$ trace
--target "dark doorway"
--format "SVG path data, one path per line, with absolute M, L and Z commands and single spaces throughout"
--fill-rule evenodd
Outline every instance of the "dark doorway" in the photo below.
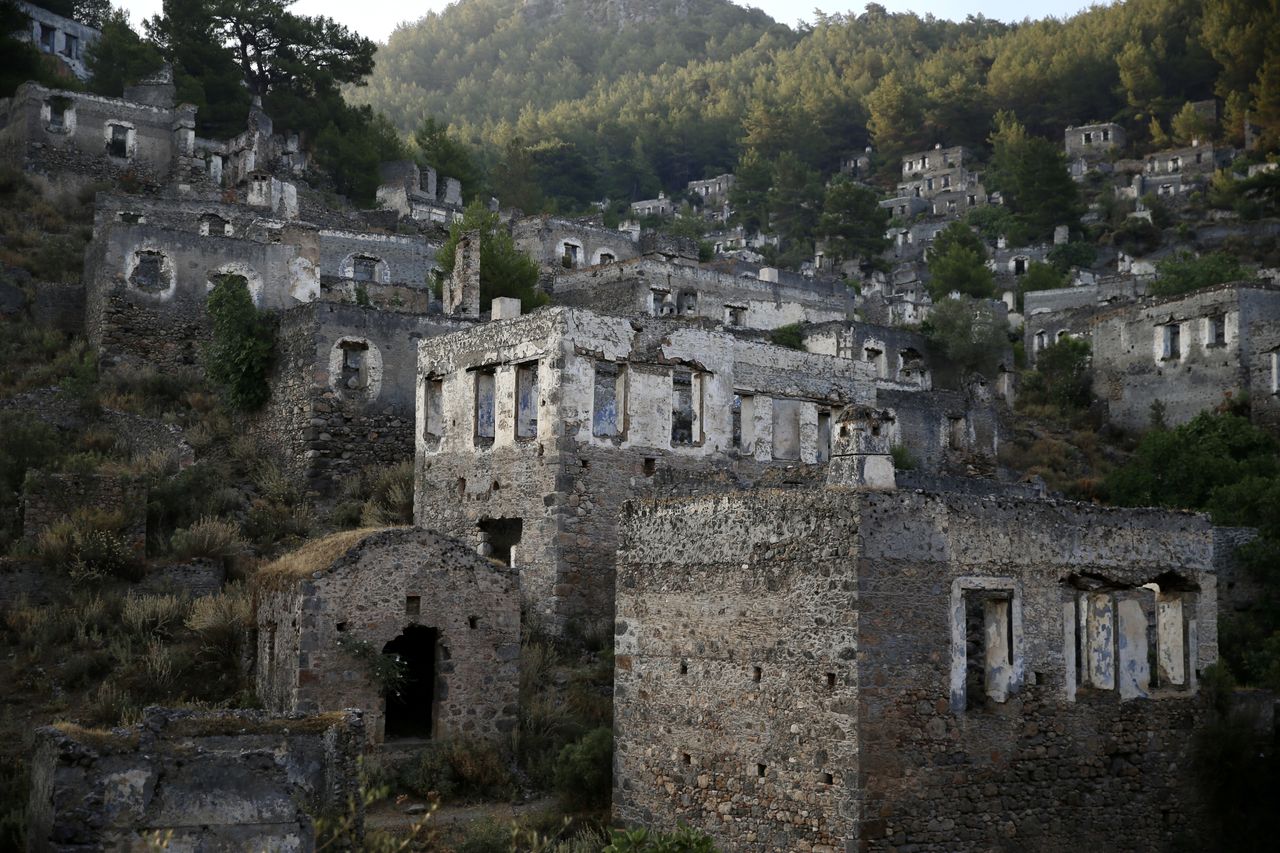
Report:
M 433 733 L 438 629 L 413 624 L 383 647 L 383 654 L 395 657 L 400 662 L 404 677 L 397 691 L 387 691 L 384 739 L 409 738 L 430 738 Z

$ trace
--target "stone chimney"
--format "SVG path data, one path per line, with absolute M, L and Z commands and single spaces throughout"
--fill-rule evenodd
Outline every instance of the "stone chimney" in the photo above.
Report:
M 454 268 L 452 274 L 444 284 L 443 301 L 444 312 L 449 315 L 465 318 L 478 318 L 480 314 L 480 230 L 464 232 L 456 247 Z
M 865 406 L 856 405 L 847 407 L 838 416 L 832 443 L 832 454 L 828 469 L 828 485 L 865 490 L 892 490 L 896 488 L 895 471 L 891 451 L 891 435 L 894 418 L 890 413 Z

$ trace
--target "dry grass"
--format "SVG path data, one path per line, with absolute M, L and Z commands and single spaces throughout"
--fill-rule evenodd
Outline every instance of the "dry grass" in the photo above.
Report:
M 123 733 L 106 729 L 85 727 L 71 722 L 62 721 L 53 723 L 53 727 L 68 737 L 80 743 L 87 745 L 100 752 L 116 752 L 131 751 L 137 748 L 139 743 L 139 735 L 135 732 Z
M 285 588 L 310 575 L 325 568 L 373 534 L 395 528 L 363 528 L 354 530 L 338 532 L 312 541 L 260 568 L 254 576 L 254 587 L 260 591 Z

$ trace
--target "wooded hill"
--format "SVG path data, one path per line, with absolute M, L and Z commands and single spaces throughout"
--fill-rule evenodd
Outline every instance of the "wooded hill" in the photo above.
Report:
M 1280 134 L 1280 29 L 1276 0 L 1135 0 L 1091 9 L 1064 21 L 1052 19 L 1009 25 L 975 16 L 961 23 L 889 12 L 873 3 L 860 15 L 820 16 L 813 26 L 796 31 L 723 0 L 529 0 L 464 0 L 397 31 L 380 51 L 368 86 L 349 93 L 383 111 L 403 130 L 412 130 L 426 115 L 449 124 L 451 135 L 473 148 L 507 201 L 510 189 L 530 180 L 556 208 L 571 209 L 600 198 L 634 199 L 682 188 L 686 181 L 732 169 L 748 149 L 772 161 L 786 152 L 824 175 L 836 170 L 841 154 L 873 145 L 887 177 L 901 152 L 940 143 L 983 147 L 998 110 L 1012 110 L 1031 133 L 1058 139 L 1065 125 L 1096 120 L 1121 120 L 1137 148 L 1158 140 L 1184 102 L 1217 96 L 1225 103 L 1224 135 L 1241 135 L 1245 110 L 1276 139 Z M 529 209 L 532 198 L 510 200 Z

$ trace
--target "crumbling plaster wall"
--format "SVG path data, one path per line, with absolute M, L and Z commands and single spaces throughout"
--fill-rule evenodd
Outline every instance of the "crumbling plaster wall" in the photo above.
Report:
M 618 563 L 615 695 L 615 818 L 665 828 L 682 821 L 706 830 L 725 848 L 749 850 L 1076 850 L 1082 844 L 1108 849 L 1157 849 L 1193 831 L 1197 804 L 1190 771 L 1191 734 L 1205 709 L 1194 693 L 1194 674 L 1217 660 L 1213 532 L 1203 516 L 1146 510 L 1115 510 L 1046 501 L 905 492 L 826 491 L 749 493 L 631 505 L 623 521 Z M 1188 584 L 1191 687 L 1121 702 L 1116 691 L 1077 686 L 1073 667 L 1075 582 L 1082 577 L 1119 590 L 1167 580 L 1172 572 Z M 954 640 L 956 589 L 1003 589 L 1012 597 L 1010 689 L 1004 701 L 955 705 L 957 650 L 963 686 L 967 646 Z
M 1280 346 L 1280 288 L 1264 285 L 1228 284 L 1182 296 L 1126 307 L 1098 316 L 1092 324 L 1094 394 L 1107 403 L 1110 420 L 1128 428 L 1139 429 L 1149 426 L 1152 404 L 1158 400 L 1164 405 L 1166 422 L 1175 426 L 1222 402 L 1228 392 L 1237 398 L 1246 391 L 1259 422 L 1272 425 L 1280 423 L 1280 411 L 1272 382 L 1271 352 Z M 1214 341 L 1210 323 L 1219 316 L 1226 339 L 1221 343 Z
M 270 711 L 315 713 L 361 708 L 370 741 L 384 741 L 385 701 L 381 689 L 370 677 L 367 666 L 339 646 L 343 636 L 379 651 L 411 624 L 438 630 L 433 737 L 474 737 L 497 742 L 509 736 L 516 726 L 519 678 L 520 607 L 518 578 L 512 570 L 479 556 L 467 545 L 424 529 L 405 528 L 374 532 L 322 570 L 296 580 L 294 584 L 264 591 L 258 610 L 257 692 Z M 416 614 L 406 603 L 416 597 Z
M 512 235 L 517 247 L 545 267 L 560 271 L 564 270 L 563 262 L 566 242 L 578 248 L 576 267 L 594 266 L 602 263 L 601 254 L 606 253 L 612 256 L 612 262 L 619 262 L 637 257 L 640 248 L 629 233 L 543 215 L 519 219 L 512 224 Z
M 427 290 L 431 272 L 438 269 L 435 253 L 438 246 L 430 243 L 423 237 L 392 235 L 325 228 L 320 231 L 321 273 L 341 278 L 353 278 L 351 259 L 354 254 L 378 259 L 384 263 L 387 271 L 386 278 L 373 283 L 405 285 Z

